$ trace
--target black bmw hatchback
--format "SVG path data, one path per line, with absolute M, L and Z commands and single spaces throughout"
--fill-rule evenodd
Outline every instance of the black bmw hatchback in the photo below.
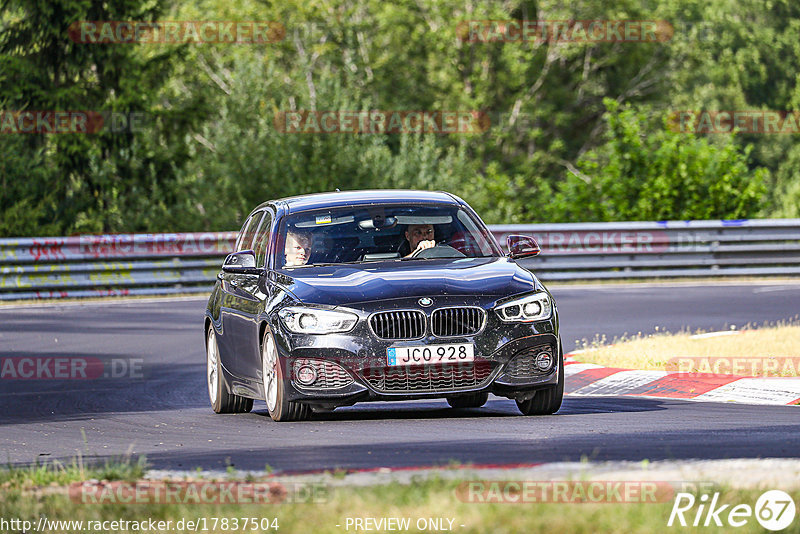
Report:
M 237 238 L 236 249 L 225 260 L 207 305 L 205 324 L 208 393 L 215 413 L 250 412 L 254 399 L 265 399 L 270 416 L 276 421 L 300 420 L 319 412 L 364 401 L 445 398 L 453 408 L 478 408 L 487 401 L 489 393 L 514 399 L 523 415 L 552 414 L 560 408 L 564 390 L 563 358 L 556 305 L 548 291 L 531 272 L 516 264 L 516 260 L 539 253 L 535 240 L 522 236 L 508 237 L 509 254 L 504 254 L 480 218 L 462 199 L 444 192 L 386 190 L 324 193 L 264 202 L 250 214 Z

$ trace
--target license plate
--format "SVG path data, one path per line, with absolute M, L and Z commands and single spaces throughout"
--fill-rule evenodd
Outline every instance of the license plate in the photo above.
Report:
M 474 361 L 474 348 L 473 344 L 467 343 L 459 344 L 427 345 L 396 347 L 387 348 L 387 360 L 388 366 L 397 366 L 439 364 L 469 362 Z

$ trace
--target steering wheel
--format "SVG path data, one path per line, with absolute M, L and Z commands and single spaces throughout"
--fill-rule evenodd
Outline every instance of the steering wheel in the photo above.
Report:
M 451 246 L 437 243 L 434 247 L 414 251 L 410 256 L 414 258 L 430 259 L 439 258 L 462 258 L 467 256 Z

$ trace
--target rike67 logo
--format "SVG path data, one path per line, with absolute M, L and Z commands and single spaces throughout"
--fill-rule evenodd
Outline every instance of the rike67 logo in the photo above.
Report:
M 771 490 L 764 493 L 758 498 L 754 508 L 747 504 L 720 504 L 720 493 L 716 492 L 710 498 L 708 494 L 703 494 L 698 497 L 690 493 L 677 493 L 667 524 L 670 527 L 676 524 L 685 527 L 689 525 L 696 527 L 722 526 L 739 527 L 744 526 L 754 518 L 765 529 L 772 531 L 780 531 L 791 525 L 796 515 L 796 506 L 791 496 L 785 492 L 778 490 Z

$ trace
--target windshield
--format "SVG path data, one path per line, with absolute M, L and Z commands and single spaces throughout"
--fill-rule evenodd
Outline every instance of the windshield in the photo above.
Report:
M 470 258 L 502 255 L 484 226 L 463 210 L 455 206 L 425 206 L 383 205 L 315 210 L 290 215 L 281 222 L 277 247 L 276 267 L 299 267 L 323 264 L 352 263 L 383 261 L 419 261 L 437 258 Z

